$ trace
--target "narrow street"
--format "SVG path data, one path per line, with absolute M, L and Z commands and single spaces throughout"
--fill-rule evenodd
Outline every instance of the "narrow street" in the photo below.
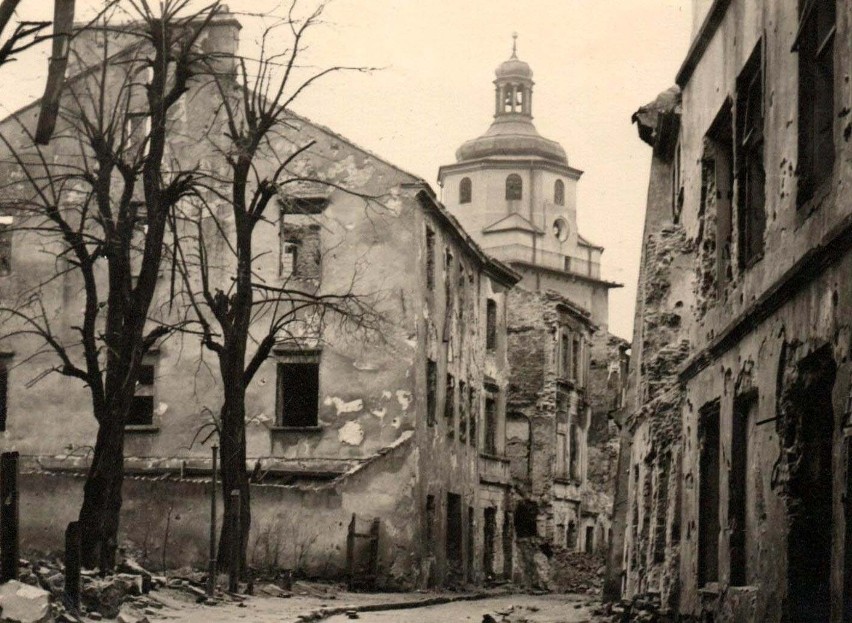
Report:
M 402 622 L 425 623 L 474 622 L 491 621 L 485 617 L 489 615 L 498 623 L 580 623 L 592 621 L 591 611 L 595 603 L 586 596 L 571 594 L 567 595 L 513 595 L 473 601 L 463 601 L 409 610 L 398 610 L 358 613 L 358 620 L 367 623 L 398 623 Z M 343 623 L 353 620 L 348 616 L 343 614 L 326 619 L 330 623 Z

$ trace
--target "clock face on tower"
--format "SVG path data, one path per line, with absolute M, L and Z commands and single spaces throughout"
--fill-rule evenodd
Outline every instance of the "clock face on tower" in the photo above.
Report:
M 553 224 L 553 234 L 560 242 L 564 242 L 568 239 L 570 232 L 569 223 L 563 218 L 557 218 Z

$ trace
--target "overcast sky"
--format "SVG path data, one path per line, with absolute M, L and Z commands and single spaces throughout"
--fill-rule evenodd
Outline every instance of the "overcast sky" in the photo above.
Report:
M 314 32 L 306 59 L 315 66 L 346 65 L 382 68 L 369 74 L 338 74 L 312 88 L 294 108 L 433 185 L 440 194 L 436 179 L 438 166 L 455 161 L 454 152 L 461 143 L 486 131 L 493 115 L 493 69 L 511 55 L 512 32 L 518 32 L 518 56 L 532 66 L 535 83 L 533 119 L 540 133 L 564 145 L 571 165 L 585 171 L 578 187 L 578 217 L 581 234 L 604 247 L 603 276 L 626 285 L 610 294 L 610 329 L 630 340 L 651 149 L 639 140 L 630 114 L 671 85 L 688 47 L 691 28 L 691 0 L 332 0 L 324 15 L 325 23 Z M 44 86 L 48 49 L 45 45 L 3 69 L 0 113 L 7 114 L 39 96 Z M 263 27 L 263 19 L 242 14 L 241 47 L 249 55 Z M 229 7 L 236 13 L 267 13 L 282 5 L 281 0 L 230 0 Z M 49 19 L 53 3 L 46 0 L 23 0 L 18 12 L 23 19 Z M 78 0 L 78 16 L 90 16 L 100 1 Z

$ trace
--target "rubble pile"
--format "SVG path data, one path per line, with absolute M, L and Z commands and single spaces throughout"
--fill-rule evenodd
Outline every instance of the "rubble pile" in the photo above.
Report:
M 631 600 L 605 604 L 593 611 L 594 616 L 593 623 L 668 623 L 673 620 L 662 611 L 659 593 L 650 593 L 642 595 L 637 595 Z
M 563 593 L 575 593 L 598 594 L 602 587 L 605 568 L 605 562 L 601 556 L 573 551 L 562 548 L 555 548 L 550 560 L 550 577 L 549 586 L 552 591 Z

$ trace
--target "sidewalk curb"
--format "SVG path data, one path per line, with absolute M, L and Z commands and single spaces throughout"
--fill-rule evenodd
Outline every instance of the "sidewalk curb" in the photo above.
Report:
M 514 591 L 500 591 L 498 592 L 484 592 L 464 594 L 456 596 L 438 596 L 418 600 L 369 604 L 357 606 L 340 606 L 332 608 L 324 608 L 300 615 L 295 619 L 296 623 L 304 623 L 318 621 L 349 612 L 373 612 L 412 609 L 465 601 L 476 601 L 496 597 L 502 597 L 518 593 Z

